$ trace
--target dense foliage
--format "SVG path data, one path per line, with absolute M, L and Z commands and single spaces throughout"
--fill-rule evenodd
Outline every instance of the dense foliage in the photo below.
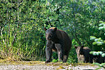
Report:
M 95 41 L 93 43 L 93 45 L 98 45 L 103 46 L 101 45 L 105 44 L 105 39 L 104 41 L 103 37 L 96 38 L 95 36 L 90 36 L 90 40 L 91 40 Z M 105 48 L 104 50 L 105 47 L 100 47 L 103 49 L 100 51 L 95 52 L 97 51 L 91 51 L 90 54 L 97 55 L 101 55 L 104 59 L 105 57 L 105 50 L 104 52 Z M 103 35 L 105 35 L 105 22 L 100 21 L 99 27 L 99 31 L 100 30 L 104 32 Z M 100 66 L 99 67 L 98 69 L 97 67 L 97 70 L 101 68 L 102 66 L 105 70 L 105 63 L 100 63 L 102 64 L 96 63 L 93 64 Z
M 93 50 L 102 51 L 100 50 L 105 50 L 105 46 L 104 44 L 100 45 L 93 45 L 92 42 L 94 41 L 90 40 L 90 36 L 94 36 L 98 38 L 101 37 L 105 41 L 104 32 L 103 30 L 98 30 L 100 22 L 101 21 L 105 22 L 105 1 L 103 0 L 0 0 L 0 57 L 3 58 L 11 57 L 13 59 L 19 59 L 38 60 L 44 60 L 45 58 L 45 44 L 46 46 L 45 34 L 44 27 L 49 28 L 53 26 L 65 31 L 68 33 L 72 40 L 73 45 L 83 45 L 87 46 Z M 76 62 L 76 55 L 74 47 L 72 47 L 70 54 L 70 56 L 68 62 Z

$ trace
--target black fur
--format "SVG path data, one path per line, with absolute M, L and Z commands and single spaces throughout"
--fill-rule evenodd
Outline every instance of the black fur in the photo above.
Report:
M 56 51 L 58 53 L 58 57 L 59 61 L 61 61 L 66 62 L 68 58 L 69 52 L 71 48 L 71 41 L 67 34 L 66 33 L 66 32 L 56 29 L 58 28 L 52 27 L 54 28 L 47 29 L 49 30 L 45 29 L 46 33 L 46 41 L 47 39 L 46 46 L 46 63 L 50 62 L 52 59 L 51 58 L 52 54 L 52 50 Z

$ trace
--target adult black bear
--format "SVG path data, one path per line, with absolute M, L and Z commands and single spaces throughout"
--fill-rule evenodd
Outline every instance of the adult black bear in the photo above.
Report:
M 71 48 L 72 44 L 72 42 L 68 35 L 67 34 L 67 33 L 61 30 L 59 30 L 55 27 L 52 27 L 49 29 L 44 28 L 46 32 L 46 41 L 47 39 L 46 46 L 46 63 L 50 62 L 51 61 L 52 51 L 53 50 L 57 52 L 58 53 L 58 57 L 59 61 L 61 61 L 66 62 L 68 58 L 69 52 Z
M 84 58 L 83 62 L 88 63 L 88 62 L 92 63 L 93 61 L 93 56 L 94 55 L 90 54 L 91 49 L 87 48 L 89 47 L 80 46 L 82 47 L 78 46 L 75 46 L 76 51 L 78 60 L 79 62 L 79 60 Z M 80 56 L 84 55 L 83 56 L 83 57 Z

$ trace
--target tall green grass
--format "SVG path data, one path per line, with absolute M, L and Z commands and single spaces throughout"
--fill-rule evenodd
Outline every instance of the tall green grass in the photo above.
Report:
M 45 54 L 45 50 L 44 52 L 45 47 L 44 44 L 45 46 L 45 41 L 44 34 L 40 31 L 42 30 L 38 30 L 38 27 L 33 24 L 34 25 L 28 24 L 23 24 L 20 26 L 17 24 L 8 24 L 4 26 L 1 31 L 0 40 L 1 41 L 0 46 L 0 54 L 1 52 L 0 56 L 1 58 L 5 58 L 10 57 L 13 59 L 22 60 L 22 59 L 27 60 L 25 59 L 30 60 L 40 59 L 36 57 L 38 57 L 38 56 L 42 57 L 41 60 L 42 60 L 46 57 L 44 56 Z

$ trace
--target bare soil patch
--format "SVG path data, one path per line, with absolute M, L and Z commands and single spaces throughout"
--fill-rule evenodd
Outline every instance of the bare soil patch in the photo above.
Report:
M 92 64 L 87 63 L 77 64 L 78 63 L 74 64 L 62 63 L 56 62 L 58 63 L 51 63 L 53 62 L 45 64 L 45 62 L 43 61 L 0 61 L 0 70 L 94 70 L 99 67 Z M 102 68 L 98 69 L 101 70 L 105 70 Z

